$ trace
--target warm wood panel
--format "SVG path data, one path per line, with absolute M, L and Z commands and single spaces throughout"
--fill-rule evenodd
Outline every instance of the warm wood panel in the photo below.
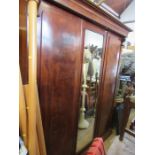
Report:
M 22 28 L 26 28 L 26 18 L 27 8 L 27 4 L 26 0 L 19 0 L 19 27 Z
M 19 61 L 21 72 L 22 80 L 23 84 L 27 84 L 28 82 L 28 59 L 27 42 L 27 26 L 26 22 L 27 14 L 27 2 L 24 0 L 19 0 Z
M 60 9 L 53 6 L 50 6 L 43 2 L 39 8 L 43 11 L 42 18 L 42 25 L 41 29 L 42 31 L 40 45 L 40 58 L 39 69 L 40 67 L 39 76 L 39 89 L 40 103 L 46 142 L 47 152 L 48 155 L 72 155 L 75 153 L 75 149 L 78 119 L 79 104 L 80 88 L 81 84 L 82 54 L 82 50 L 81 46 L 82 42 L 82 29 L 81 25 L 82 23 L 81 19 Z
M 27 15 L 25 15 L 26 11 L 26 7 L 27 3 L 26 0 L 19 0 L 19 14 L 25 16 Z
M 100 102 L 100 103 L 97 108 L 98 108 L 97 119 L 98 123 L 96 125 L 96 130 L 95 134 L 98 136 L 103 136 L 107 131 L 107 127 L 109 119 L 110 119 L 113 105 L 114 94 L 115 90 L 116 81 L 118 65 L 119 61 L 120 53 L 121 40 L 117 37 L 111 34 L 108 35 L 108 36 L 106 48 L 105 58 L 103 70 L 102 85 L 101 83 L 102 90 L 99 98 Z
M 22 79 L 23 84 L 27 84 L 28 82 L 28 59 L 27 44 L 27 36 L 26 38 L 27 33 L 26 30 L 20 29 L 19 32 L 19 62 L 21 71 Z

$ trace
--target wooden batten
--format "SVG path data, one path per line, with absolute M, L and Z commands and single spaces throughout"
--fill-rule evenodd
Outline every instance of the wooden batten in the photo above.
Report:
M 37 82 L 37 9 L 39 1 L 35 0 L 32 0 L 28 1 L 28 54 L 28 77 L 29 81 L 27 86 L 26 87 L 26 95 L 27 99 L 28 115 L 28 135 L 29 133 L 28 142 L 28 146 L 29 154 L 32 155 L 46 155 L 46 149 L 45 145 L 43 129 L 42 125 L 42 121 L 40 111 L 38 95 Z
M 20 69 L 19 71 L 19 125 L 21 136 L 23 139 L 26 146 L 27 146 L 27 137 L 28 139 L 27 135 L 28 137 L 27 132 L 27 118 L 26 105 L 24 92 L 23 87 L 21 75 Z
M 40 155 L 46 155 L 46 149 L 44 135 L 43 127 L 42 122 L 41 114 L 39 102 L 38 93 L 37 86 L 36 88 L 36 92 L 35 90 L 36 94 L 36 101 L 37 99 L 36 106 L 36 113 L 37 117 L 36 124 L 37 129 L 38 141 L 38 146 L 40 153 Z
M 28 90 L 27 102 L 28 110 L 28 145 L 29 155 L 36 155 L 37 153 L 37 148 L 36 126 L 36 96 L 35 92 L 36 78 L 36 64 L 37 42 L 36 36 L 37 28 L 37 1 L 33 0 L 29 0 L 31 1 L 28 1 L 28 54 L 29 52 L 28 61 L 28 77 L 29 81 Z
M 36 132 L 36 142 L 37 150 L 36 148 L 37 155 L 42 155 L 40 154 L 39 141 L 39 137 L 38 139 L 39 136 Z

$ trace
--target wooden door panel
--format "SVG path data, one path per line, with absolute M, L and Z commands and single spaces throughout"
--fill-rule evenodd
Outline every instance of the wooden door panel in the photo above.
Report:
M 117 73 L 119 60 L 120 54 L 120 50 L 121 42 L 120 38 L 117 37 L 111 34 L 108 35 L 105 60 L 103 71 L 102 82 L 102 89 L 100 98 L 100 102 L 101 102 L 98 106 L 98 108 L 100 112 L 98 112 L 98 122 L 96 128 L 96 135 L 98 136 L 102 136 L 106 133 L 107 129 L 108 128 L 106 128 L 111 114 L 112 112 L 113 102 L 115 89 Z
M 48 155 L 74 155 L 76 141 L 78 113 L 79 107 L 79 101 L 81 78 L 82 51 L 81 47 L 82 41 L 82 29 L 81 25 L 82 23 L 81 19 L 62 10 L 53 6 L 50 6 L 45 3 L 41 3 L 41 9 L 43 10 L 42 17 L 42 35 L 40 53 L 39 89 L 40 103 L 42 114 L 43 123 L 45 135 L 47 150 Z

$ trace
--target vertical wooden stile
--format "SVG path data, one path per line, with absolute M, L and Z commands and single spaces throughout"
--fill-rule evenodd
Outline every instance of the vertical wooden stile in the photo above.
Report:
M 29 55 L 28 60 L 29 61 L 28 66 L 28 74 L 29 74 L 28 78 L 29 82 L 26 88 L 26 94 L 27 100 L 26 98 L 27 103 L 28 115 L 28 145 L 29 155 L 46 155 L 46 150 L 44 138 L 42 123 L 40 111 L 39 101 L 38 97 L 37 78 L 37 12 L 38 0 L 29 0 L 28 3 L 28 51 Z
M 20 69 L 19 70 L 19 125 L 21 136 L 23 139 L 26 146 L 27 146 L 27 118 L 26 105 L 24 93 L 22 81 Z

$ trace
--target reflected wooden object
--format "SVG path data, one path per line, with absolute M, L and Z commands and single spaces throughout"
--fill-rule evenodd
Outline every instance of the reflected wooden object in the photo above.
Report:
M 83 90 L 82 93 L 82 104 L 80 109 L 80 113 L 79 124 L 78 125 L 79 129 L 84 129 L 88 128 L 89 124 L 89 123 L 85 118 L 85 103 L 86 99 L 85 101 L 86 97 L 86 88 L 88 87 L 86 82 L 87 80 L 86 81 L 87 77 L 88 67 L 88 63 L 84 63 L 83 66 L 83 77 L 84 83 L 82 85 Z
M 82 86 L 82 98 L 80 112 L 79 121 L 78 125 L 79 129 L 84 129 L 82 130 L 78 130 L 77 150 L 77 152 L 85 147 L 93 140 L 94 134 L 94 124 L 96 116 L 96 106 L 98 99 L 98 86 L 100 77 L 101 64 L 103 49 L 103 35 L 92 31 L 88 29 L 86 29 L 84 33 L 85 34 L 84 38 L 85 38 L 83 50 L 84 55 L 83 58 L 82 83 L 81 88 Z

